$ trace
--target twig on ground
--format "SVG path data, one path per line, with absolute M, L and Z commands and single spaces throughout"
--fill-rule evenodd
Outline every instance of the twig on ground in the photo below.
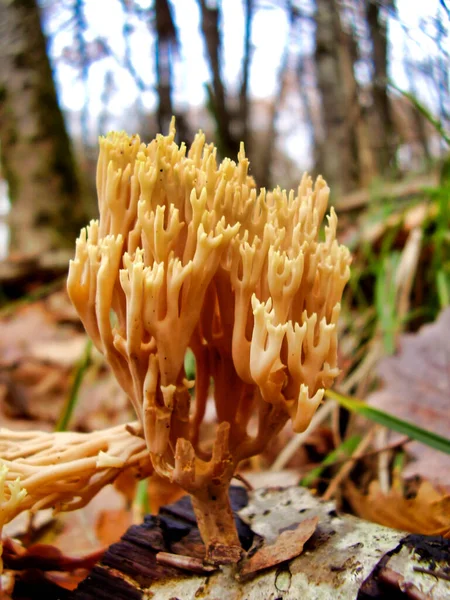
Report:
M 388 433 L 387 429 L 383 427 L 378 427 L 376 434 L 376 445 L 381 449 L 378 455 L 378 477 L 380 488 L 384 495 L 389 494 L 390 485 L 389 464 L 390 456 L 390 452 L 386 449 Z
M 270 468 L 270 471 L 278 471 L 282 470 L 310 435 L 314 431 L 330 416 L 337 403 L 328 401 L 317 412 L 312 419 L 310 425 L 304 432 L 293 437 L 278 456 Z
M 355 466 L 355 460 L 351 460 L 344 465 L 342 467 L 334 477 L 322 497 L 323 501 L 328 501 L 333 497 L 341 483 L 346 479 Z M 372 442 L 375 434 L 375 427 L 372 427 L 361 441 L 357 447 L 351 458 L 354 459 L 358 458 L 362 455 Z

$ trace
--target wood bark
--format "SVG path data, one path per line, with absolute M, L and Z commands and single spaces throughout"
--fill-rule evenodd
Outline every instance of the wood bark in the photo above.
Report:
M 376 121 L 376 130 L 373 138 L 376 144 L 375 148 L 379 170 L 383 174 L 394 174 L 396 170 L 396 135 L 391 106 L 387 90 L 388 46 L 386 22 L 381 16 L 379 3 L 370 0 L 367 4 L 366 16 L 372 44 L 373 70 L 373 98 Z
M 72 151 L 58 102 L 46 49 L 46 41 L 41 27 L 39 10 L 36 0 L 0 0 L 0 127 L 1 159 L 12 203 L 11 218 L 13 248 L 23 253 L 41 253 L 50 249 L 73 244 L 74 239 L 86 217 L 82 201 Z
M 361 105 L 359 87 L 355 77 L 354 65 L 358 57 L 357 45 L 352 32 L 343 30 L 340 13 L 340 3 L 335 0 L 317 0 L 316 5 L 316 50 L 315 55 L 318 87 L 322 100 L 322 115 L 323 129 L 321 139 L 317 137 L 318 144 L 317 153 L 319 169 L 336 191 L 341 194 L 362 185 L 367 185 L 377 172 L 371 144 L 366 112 Z
M 255 7 L 254 0 L 245 0 L 244 4 L 245 10 L 245 28 L 244 53 L 242 67 L 242 77 L 239 98 L 239 104 L 241 131 L 241 140 L 245 143 L 247 155 L 251 153 L 249 134 L 249 97 L 248 93 L 250 70 L 252 55 L 252 45 L 251 41 L 254 10 Z
M 293 531 L 300 521 L 318 517 L 318 527 L 298 557 L 251 573 L 241 566 L 201 572 L 201 562 L 204 552 L 190 502 L 186 496 L 175 504 L 163 508 L 158 517 L 147 516 L 143 525 L 131 527 L 120 542 L 111 546 L 101 561 L 72 595 L 70 600 L 97 600 L 109 598 L 143 600 L 150 597 L 154 600 L 212 598 L 259 600 L 275 599 L 294 600 L 301 598 L 357 600 L 368 600 L 420 598 L 431 600 L 444 600 L 450 593 L 450 583 L 431 574 L 441 573 L 450 558 L 450 541 L 418 535 L 413 536 L 352 517 L 338 514 L 333 503 L 320 501 L 303 488 L 263 489 L 251 493 L 247 507 L 247 495 L 243 488 L 231 488 L 231 505 L 238 511 L 237 523 L 240 540 L 244 549 L 253 556 L 263 543 L 275 544 L 282 531 Z M 157 556 L 160 552 L 177 554 L 173 562 L 167 562 L 165 554 Z M 425 573 L 414 572 L 413 568 L 419 566 Z
M 450 583 L 446 571 L 450 562 L 450 540 L 445 538 L 403 533 L 337 512 L 334 503 L 320 501 L 306 489 L 297 486 L 289 488 L 273 488 L 256 490 L 247 494 L 243 487 L 231 487 L 230 497 L 241 545 L 247 555 L 238 566 L 217 568 L 202 564 L 205 548 L 201 540 L 189 498 L 185 496 L 174 504 L 163 507 L 158 516 L 148 515 L 142 524 L 131 526 L 118 543 L 113 544 L 95 565 L 98 556 L 92 554 L 82 558 L 69 558 L 55 552 L 39 552 L 37 546 L 25 555 L 14 551 L 14 542 L 7 543 L 4 548 L 5 576 L 14 582 L 12 599 L 23 600 L 149 600 L 196 600 L 200 598 L 216 598 L 256 600 L 296 600 L 300 598 L 322 600 L 337 598 L 344 600 L 408 600 L 446 600 L 450 594 Z M 73 593 L 57 585 L 58 578 L 46 577 L 46 573 L 75 568 L 92 569 Z
M 155 64 L 157 79 L 157 88 L 158 96 L 157 115 L 158 127 L 160 132 L 165 133 L 169 130 L 170 120 L 175 113 L 172 102 L 173 56 L 178 44 L 177 33 L 170 4 L 167 0 L 156 0 L 155 5 L 156 27 L 155 60 Z M 177 122 L 177 129 L 179 129 L 181 124 Z
M 322 110 L 323 130 L 318 151 L 318 164 L 323 175 L 335 188 L 339 192 L 346 191 L 354 186 L 352 142 L 348 125 L 347 112 L 350 108 L 344 82 L 344 76 L 340 58 L 339 35 L 341 29 L 338 3 L 334 0 L 316 0 L 316 47 L 315 54 L 317 74 L 317 82 L 322 101 Z
M 206 50 L 206 57 L 212 80 L 212 85 L 209 89 L 209 105 L 214 117 L 217 130 L 217 146 L 222 156 L 233 158 L 237 156 L 240 140 L 232 133 L 232 125 L 233 115 L 229 108 L 221 72 L 221 62 L 222 48 L 220 28 L 221 13 L 218 2 L 208 2 L 204 0 L 198 0 L 201 17 L 201 27 L 205 42 Z

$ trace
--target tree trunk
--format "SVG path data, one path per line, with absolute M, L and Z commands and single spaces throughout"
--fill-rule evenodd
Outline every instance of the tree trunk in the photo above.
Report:
M 221 45 L 220 22 L 220 10 L 217 2 L 211 3 L 204 0 L 198 0 L 201 14 L 201 25 L 206 47 L 206 57 L 212 79 L 212 86 L 209 90 L 209 104 L 215 120 L 217 131 L 217 146 L 222 156 L 226 156 L 231 158 L 235 158 L 239 150 L 239 144 L 240 140 L 233 135 L 231 126 L 232 124 L 232 115 L 227 105 L 226 94 L 221 72 Z
M 46 42 L 41 27 L 38 5 L 35 0 L 0 0 L 0 129 L 1 157 L 12 203 L 11 218 L 13 248 L 23 253 L 41 253 L 51 249 L 67 245 L 71 246 L 85 217 L 73 156 L 61 111 L 59 107 L 49 62 L 46 52 Z
M 387 79 L 388 53 L 386 23 L 380 16 L 380 7 L 377 2 L 371 1 L 367 3 L 367 21 L 369 28 L 372 45 L 373 67 L 373 94 L 374 108 L 376 115 L 376 136 L 375 134 L 377 160 L 379 171 L 383 174 L 394 174 L 396 170 L 396 157 L 395 128 L 393 120 L 392 111 L 387 91 Z
M 323 127 L 322 138 L 319 143 L 318 162 L 324 177 L 341 193 L 350 189 L 355 186 L 355 179 L 352 171 L 354 160 L 351 135 L 348 125 L 348 112 L 351 108 L 348 103 L 343 66 L 341 62 L 340 35 L 341 27 L 340 23 L 339 8 L 336 0 L 316 0 L 316 48 L 315 52 L 318 88 L 322 99 L 322 111 Z
M 346 99 L 347 115 L 346 115 L 348 135 L 354 166 L 351 173 L 352 181 L 359 186 L 366 187 L 377 173 L 375 159 L 372 150 L 366 112 L 360 102 L 359 98 L 360 90 L 355 76 L 354 65 L 358 58 L 357 42 L 351 32 L 346 32 L 341 29 L 339 33 L 339 60 L 341 68 Z
M 170 121 L 174 113 L 172 102 L 172 54 L 177 42 L 177 36 L 170 6 L 167 0 L 156 0 L 155 4 L 156 24 L 155 62 L 157 78 L 158 104 L 157 109 L 157 115 L 158 125 L 160 132 L 165 133 L 169 130 Z
M 242 71 L 242 78 L 239 97 L 239 106 L 241 126 L 241 134 L 240 139 L 245 143 L 247 155 L 251 154 L 251 150 L 249 142 L 249 104 L 248 89 L 252 51 L 251 39 L 254 9 L 254 0 L 245 0 L 244 4 L 245 8 L 245 30 L 244 51 Z

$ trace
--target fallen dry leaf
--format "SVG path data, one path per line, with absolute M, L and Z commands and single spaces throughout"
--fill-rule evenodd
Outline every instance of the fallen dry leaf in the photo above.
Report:
M 176 484 L 171 482 L 166 479 L 161 477 L 154 473 L 148 479 L 148 497 L 150 513 L 153 514 L 158 514 L 161 507 L 177 502 L 182 497 L 187 493 Z
M 74 334 L 70 339 L 60 340 L 38 341 L 31 344 L 29 350 L 30 354 L 33 358 L 64 367 L 71 367 L 78 362 L 83 354 L 86 344 L 87 337 L 83 334 Z
M 113 512 L 124 510 L 125 502 L 124 498 L 116 491 L 111 484 L 104 488 L 84 507 L 76 511 L 59 514 L 57 526 L 43 541 L 50 543 L 66 555 L 75 556 L 84 555 L 105 548 L 105 543 L 98 536 L 97 525 L 105 510 Z
M 74 590 L 94 566 L 103 556 L 104 550 L 98 550 L 80 557 L 69 557 L 53 546 L 44 544 L 35 544 L 26 548 L 16 541 L 6 537 L 3 546 L 3 553 L 4 565 L 10 575 L 11 580 L 9 584 L 12 592 L 17 574 L 22 582 L 31 578 L 36 585 L 40 585 L 44 580 L 49 581 L 61 588 L 68 590 Z M 0 588 L 0 600 L 3 598 Z
M 0 340 L 0 425 L 13 429 L 30 428 L 30 421 L 34 421 L 32 427 L 46 430 L 54 427 L 72 387 L 74 369 L 85 352 L 87 337 L 81 330 L 79 319 L 73 324 L 66 309 L 67 298 L 65 293 L 58 292 L 45 299 L 19 308 L 12 314 L 0 320 L 1 333 Z M 134 417 L 126 396 L 120 388 L 107 367 L 102 355 L 93 348 L 89 368 L 84 372 L 75 412 L 69 427 L 86 431 L 100 429 L 128 421 Z
M 19 308 L 11 315 L 1 320 L 0 355 L 0 414 L 0 425 L 4 425 L 3 416 L 18 419 L 23 418 L 51 424 L 58 418 L 62 404 L 68 393 L 70 383 L 69 379 L 75 363 L 79 360 L 80 354 L 79 348 L 84 344 L 86 337 L 74 326 L 59 322 L 42 300 Z
M 392 528 L 426 535 L 450 537 L 450 495 L 439 492 L 427 480 L 421 483 L 414 497 L 405 497 L 402 490 L 392 488 L 386 496 L 381 490 L 378 481 L 373 481 L 369 486 L 368 493 L 364 494 L 350 481 L 346 484 L 345 495 L 355 513 L 360 517 Z
M 47 342 L 51 340 L 61 339 L 66 334 L 67 329 L 58 327 L 53 317 L 45 308 L 44 303 L 40 302 L 28 305 L 19 309 L 11 316 L 1 320 L 2 334 L 0 340 L 0 364 L 2 367 L 11 366 L 21 360 L 25 356 L 29 356 L 29 349 L 33 343 L 38 341 L 43 342 Z
M 131 511 L 124 509 L 116 509 L 114 510 L 103 510 L 99 515 L 96 523 L 95 530 L 97 539 L 106 547 L 120 540 L 121 537 L 132 524 L 132 516 Z
M 435 323 L 422 327 L 418 333 L 401 335 L 399 341 L 399 350 L 397 355 L 384 358 L 378 366 L 378 373 L 384 384 L 384 388 L 370 395 L 367 399 L 368 404 L 450 439 L 450 307 L 442 311 Z M 447 455 L 415 442 L 407 445 L 408 451 L 415 460 L 405 468 L 404 476 L 420 475 L 438 485 L 450 486 L 450 461 Z
M 18 543 L 6 537 L 3 544 L 3 558 L 6 569 L 19 570 L 34 568 L 44 571 L 73 571 L 79 569 L 91 569 L 100 559 L 103 554 L 103 549 L 97 550 L 81 557 L 67 556 L 58 549 L 51 545 L 43 544 L 35 544 L 26 549 Z
M 287 530 L 282 532 L 274 543 L 270 545 L 264 546 L 259 550 L 247 561 L 244 564 L 240 571 L 240 576 L 245 576 L 263 569 L 269 568 L 285 561 L 293 559 L 302 553 L 306 541 L 313 535 L 318 523 L 318 517 L 304 519 L 294 530 Z

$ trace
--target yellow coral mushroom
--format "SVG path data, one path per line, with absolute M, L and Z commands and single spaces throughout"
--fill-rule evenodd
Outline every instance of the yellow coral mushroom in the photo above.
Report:
M 97 178 L 100 218 L 82 231 L 69 269 L 68 292 L 90 337 L 105 356 L 137 413 L 154 469 L 190 492 L 209 560 L 228 563 L 239 559 L 240 547 L 228 498 L 229 484 L 238 462 L 260 452 L 290 418 L 296 432 L 306 429 L 325 392 L 337 375 L 337 323 L 342 293 L 349 276 L 350 252 L 336 241 L 337 217 L 331 208 L 324 241 L 319 241 L 319 231 L 328 204 L 329 188 L 320 176 L 314 184 L 305 174 L 296 192 L 257 190 L 242 146 L 236 163 L 226 158 L 218 166 L 215 146 L 206 144 L 203 132 L 198 133 L 188 153 L 184 144 L 176 145 L 173 121 L 168 136 L 159 135 L 147 146 L 137 137 L 115 132 L 101 139 Z M 218 427 L 215 442 L 209 450 L 203 446 L 200 432 L 212 380 Z M 191 394 L 184 370 L 184 356 L 189 347 L 196 358 L 195 394 Z

